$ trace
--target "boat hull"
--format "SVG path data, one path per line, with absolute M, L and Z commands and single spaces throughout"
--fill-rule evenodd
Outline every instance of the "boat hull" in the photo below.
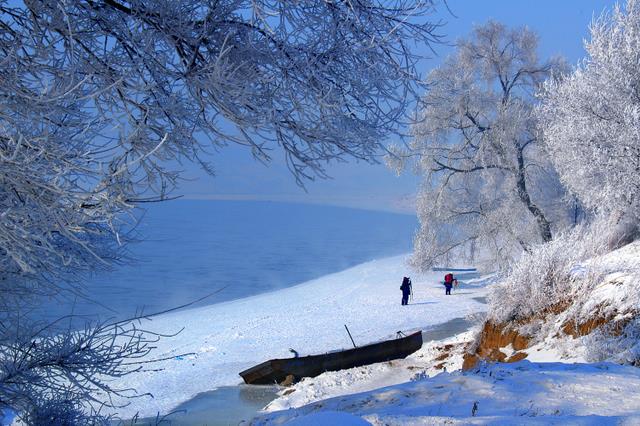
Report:
M 304 377 L 314 377 L 327 371 L 335 371 L 397 359 L 404 358 L 421 348 L 422 344 L 422 333 L 419 331 L 408 336 L 396 339 L 376 343 L 342 351 L 301 357 L 269 360 L 239 373 L 247 384 L 268 384 L 281 383 L 290 376 L 295 382 Z

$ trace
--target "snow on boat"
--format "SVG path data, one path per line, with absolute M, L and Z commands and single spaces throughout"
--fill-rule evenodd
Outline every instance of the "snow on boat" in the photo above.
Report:
M 239 374 L 247 384 L 268 384 L 281 383 L 285 381 L 297 381 L 304 377 L 314 377 L 327 371 L 335 371 L 397 359 L 404 358 L 420 349 L 423 343 L 422 332 L 418 331 L 410 335 L 346 350 L 331 352 L 324 354 L 290 358 L 269 360 L 241 372 Z

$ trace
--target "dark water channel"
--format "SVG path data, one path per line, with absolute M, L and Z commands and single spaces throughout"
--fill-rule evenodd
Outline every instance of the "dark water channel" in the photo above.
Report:
M 240 385 L 236 386 L 224 386 L 211 391 L 200 393 L 193 398 L 181 404 L 173 410 L 173 413 L 167 416 L 160 423 L 156 417 L 138 420 L 134 425 L 170 425 L 199 426 L 205 425 L 210 426 L 222 426 L 244 424 L 250 420 L 264 407 L 276 398 L 279 387 L 273 386 Z
M 475 324 L 474 322 L 465 318 L 456 318 L 446 322 L 424 330 L 422 331 L 423 342 L 427 342 L 433 340 L 440 340 L 448 338 L 468 330 Z
M 468 330 L 476 324 L 473 319 L 461 318 L 456 318 L 423 330 L 422 335 L 424 343 L 432 340 L 442 340 L 464 332 Z M 483 296 L 479 296 L 471 298 L 482 304 L 487 304 L 487 298 Z

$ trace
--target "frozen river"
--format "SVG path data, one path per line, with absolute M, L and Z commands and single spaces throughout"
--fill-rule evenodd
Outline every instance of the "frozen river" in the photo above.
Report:
M 136 232 L 140 242 L 130 245 L 132 262 L 117 267 L 112 272 L 99 274 L 88 282 L 84 292 L 87 298 L 80 297 L 60 302 L 46 303 L 41 315 L 51 320 L 72 311 L 78 315 L 124 318 L 133 315 L 136 311 L 155 312 L 191 302 L 219 289 L 225 288 L 200 304 L 213 304 L 284 288 L 353 266 L 366 261 L 407 252 L 411 247 L 417 222 L 414 216 L 324 206 L 263 202 L 205 201 L 175 200 L 151 205 Z

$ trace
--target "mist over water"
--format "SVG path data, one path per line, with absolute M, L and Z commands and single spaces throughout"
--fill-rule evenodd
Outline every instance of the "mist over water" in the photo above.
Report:
M 91 299 L 99 301 L 102 306 L 80 299 L 75 302 L 49 303 L 42 314 L 45 318 L 54 319 L 73 310 L 75 314 L 115 318 L 129 317 L 141 309 L 148 313 L 169 309 L 198 299 L 219 289 L 225 289 L 199 304 L 218 303 L 287 287 L 350 267 L 369 260 L 410 252 L 417 221 L 413 216 L 326 206 L 248 201 L 207 201 L 177 200 L 151 205 L 138 229 L 142 241 L 130 247 L 135 262 L 91 278 L 87 283 L 86 292 Z

